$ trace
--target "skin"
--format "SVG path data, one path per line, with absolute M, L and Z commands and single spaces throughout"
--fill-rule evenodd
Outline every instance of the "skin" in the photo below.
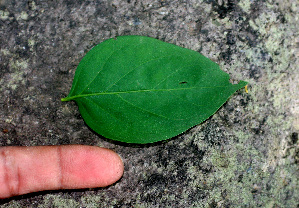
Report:
M 0 147 L 0 197 L 1 199 L 33 192 L 46 190 L 73 189 L 104 187 L 112 184 L 119 180 L 123 174 L 124 168 L 121 158 L 114 152 L 108 149 L 98 147 L 81 145 L 63 145 L 61 146 L 47 146 L 25 147 Z

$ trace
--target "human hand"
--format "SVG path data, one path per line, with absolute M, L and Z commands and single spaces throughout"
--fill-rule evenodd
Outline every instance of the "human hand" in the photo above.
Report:
M 0 147 L 0 199 L 7 198 L 32 192 L 47 190 L 70 189 L 105 187 L 114 183 L 121 178 L 124 168 L 121 158 L 114 152 L 108 149 L 98 147 L 81 145 L 64 145 L 60 146 L 47 146 L 25 147 Z

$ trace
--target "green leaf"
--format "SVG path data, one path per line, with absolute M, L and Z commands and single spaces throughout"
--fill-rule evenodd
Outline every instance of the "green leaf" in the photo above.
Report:
M 140 36 L 123 36 L 107 40 L 94 47 L 81 61 L 76 71 L 71 91 L 67 97 L 62 99 L 62 101 L 74 100 L 78 104 L 80 112 L 86 123 L 96 132 L 110 139 L 130 143 L 150 143 L 167 139 L 175 136 L 204 121 L 217 111 L 235 91 L 245 86 L 246 82 L 242 81 L 234 85 L 229 82 L 229 75 L 221 70 L 217 64 L 197 52 L 151 38 Z

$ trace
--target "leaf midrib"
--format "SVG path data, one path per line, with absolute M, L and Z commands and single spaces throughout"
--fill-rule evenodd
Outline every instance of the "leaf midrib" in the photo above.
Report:
M 197 87 L 191 87 L 187 88 L 182 88 L 164 89 L 153 89 L 135 90 L 126 91 L 108 92 L 91 93 L 89 94 L 82 94 L 69 97 L 62 98 L 61 101 L 68 101 L 73 100 L 77 98 L 84 97 L 94 96 L 103 95 L 114 95 L 130 93 L 150 92 L 154 92 L 169 91 L 186 90 L 190 90 L 195 88 Z M 208 87 L 200 87 L 203 88 L 210 88 Z

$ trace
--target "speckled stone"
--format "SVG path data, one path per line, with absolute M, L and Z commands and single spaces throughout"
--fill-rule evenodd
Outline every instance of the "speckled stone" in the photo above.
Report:
M 95 145 L 110 148 L 120 154 L 125 163 L 125 172 L 121 180 L 115 184 L 106 188 L 82 190 L 48 191 L 30 194 L 0 201 L 0 207 L 173 207 L 297 207 L 299 199 L 298 169 L 299 153 L 298 147 L 299 115 L 298 25 L 299 19 L 298 11 L 299 5 L 298 1 L 288 0 L 271 0 L 263 1 L 243 0 L 239 1 L 233 0 L 125 0 L 79 1 L 65 0 L 51 1 L 29 0 L 0 0 L 0 145 L 44 145 L 77 144 Z M 219 64 L 223 70 L 230 74 L 233 80 L 245 80 L 249 82 L 248 93 L 243 89 L 235 93 L 219 111 L 203 123 L 168 141 L 149 145 L 134 146 L 112 142 L 96 134 L 86 126 L 74 102 L 63 103 L 59 100 L 69 92 L 76 67 L 88 50 L 103 40 L 120 35 L 143 35 L 152 37 L 200 52 Z

